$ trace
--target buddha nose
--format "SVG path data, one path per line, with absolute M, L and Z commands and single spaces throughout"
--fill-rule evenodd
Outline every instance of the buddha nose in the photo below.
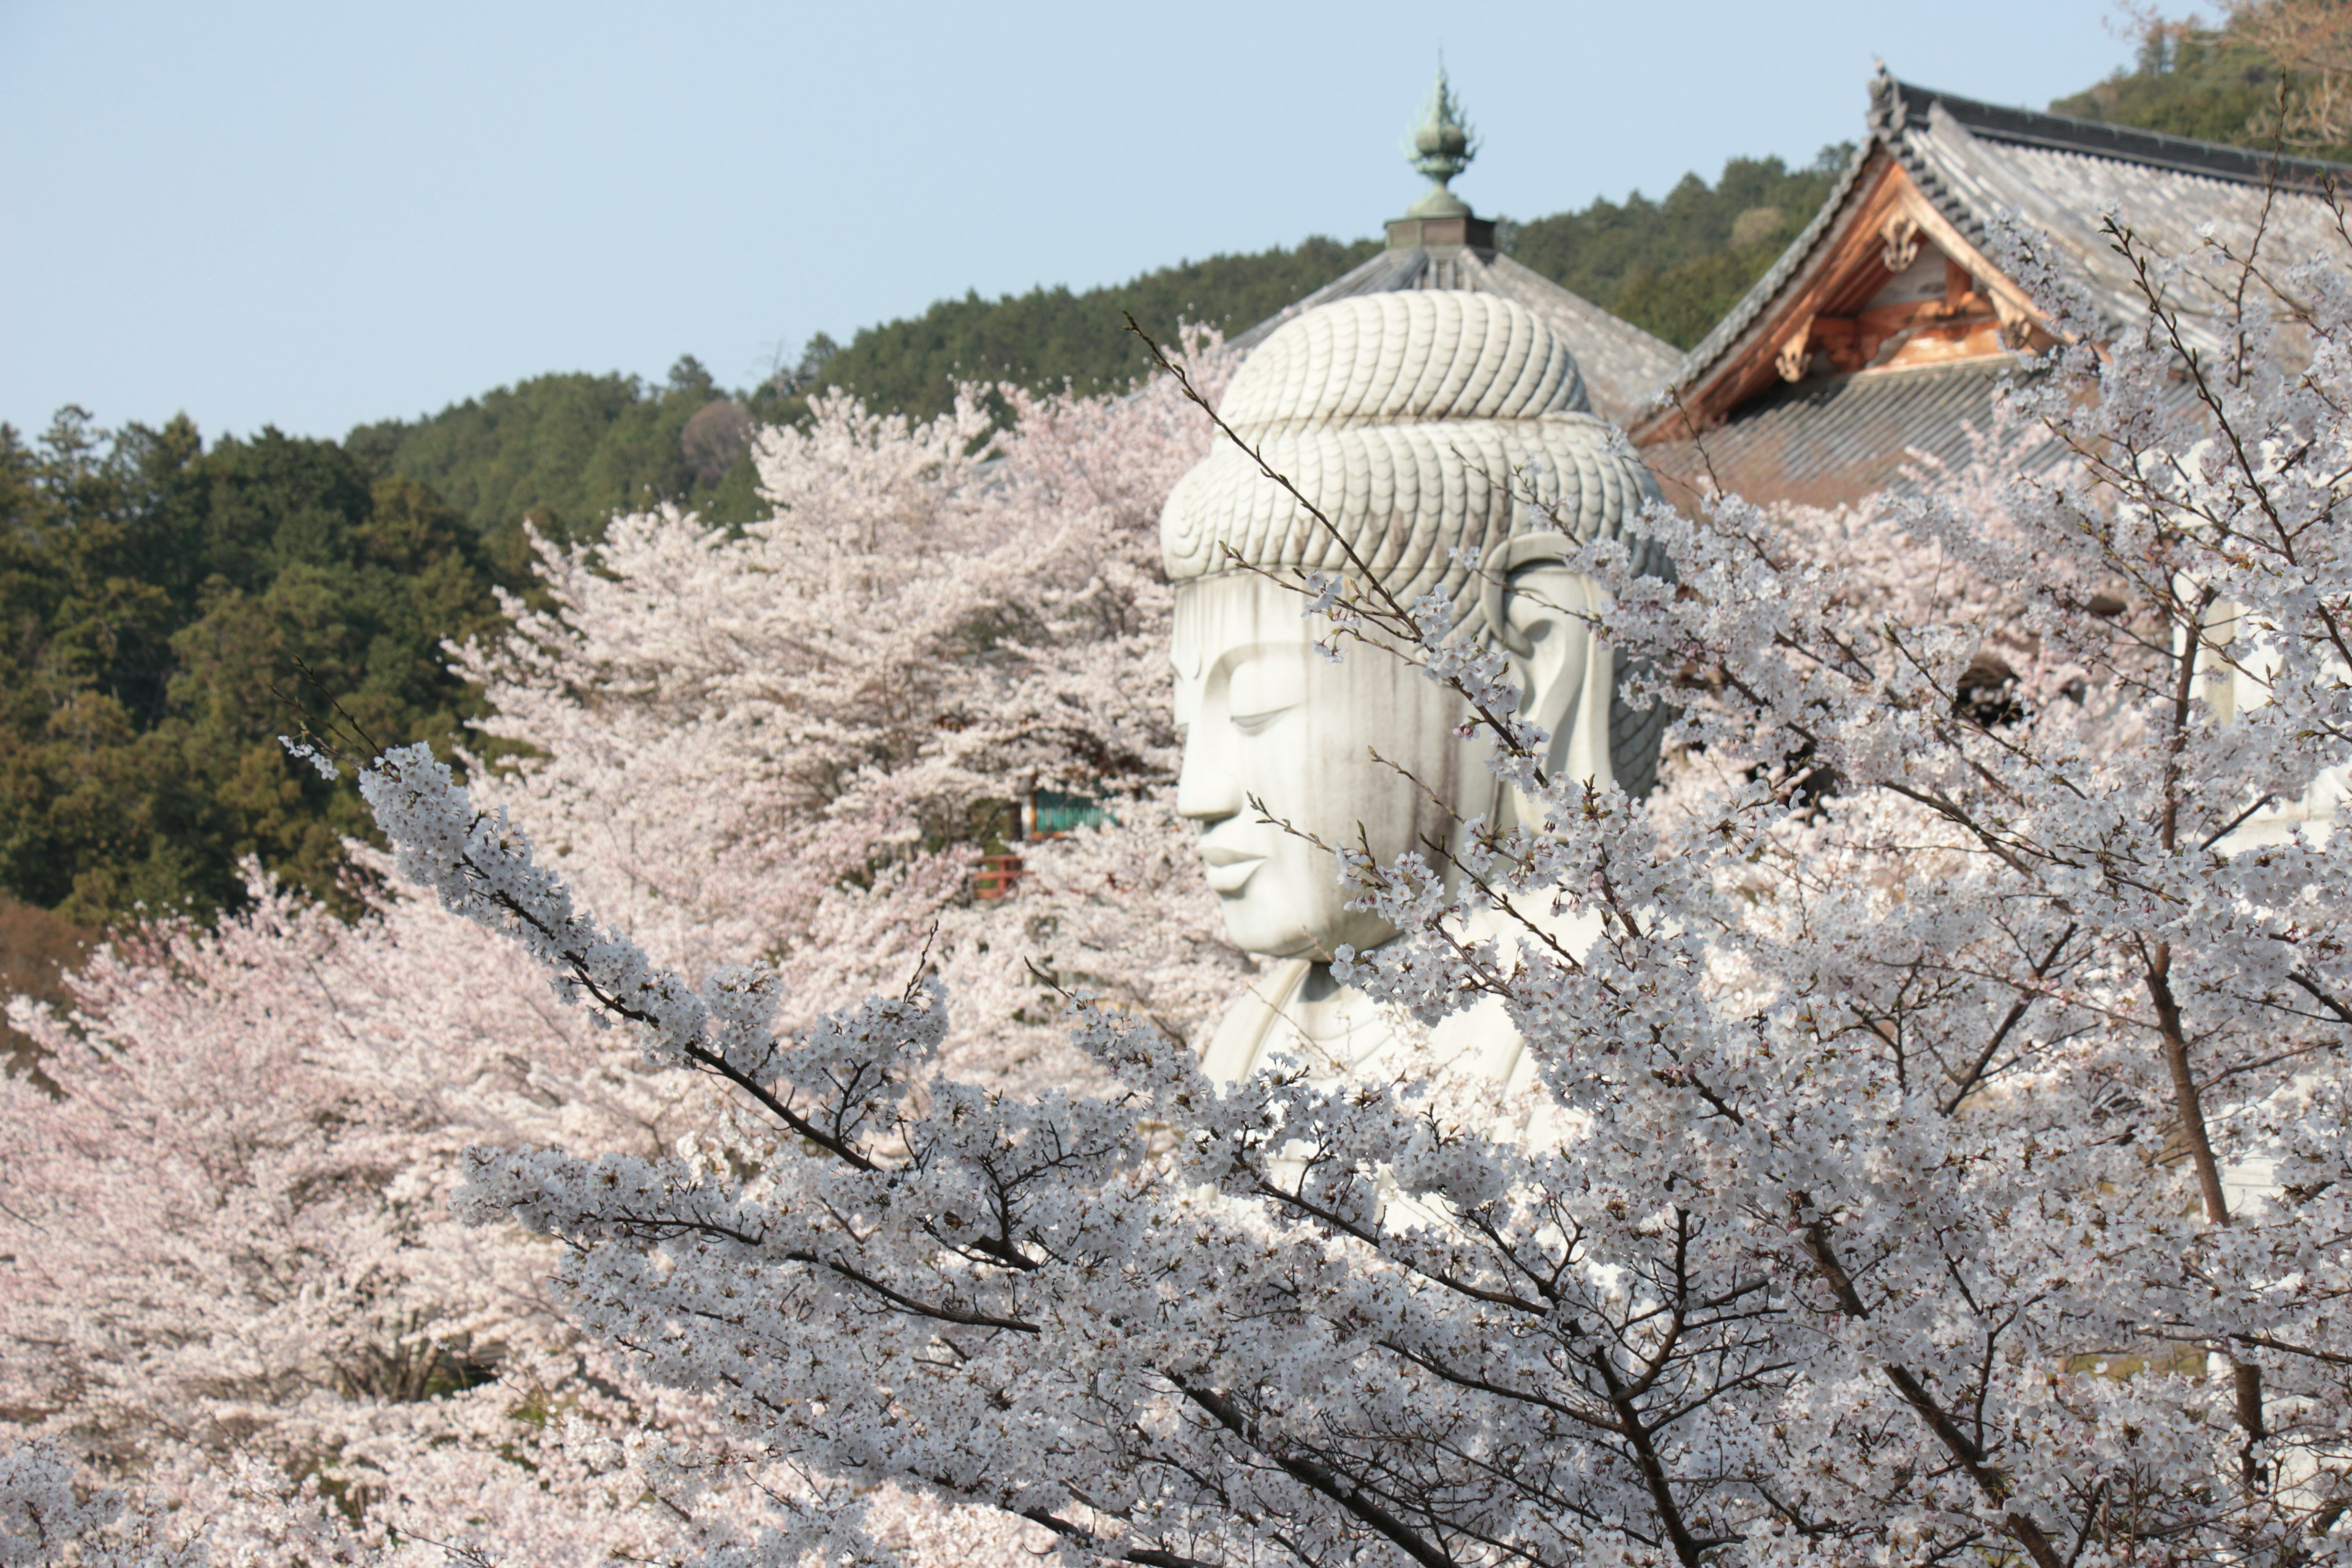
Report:
M 1208 826 L 1239 813 L 1244 804 L 1244 791 L 1223 748 L 1217 744 L 1215 731 L 1223 726 L 1196 722 L 1188 727 L 1179 778 L 1176 802 L 1179 814 Z

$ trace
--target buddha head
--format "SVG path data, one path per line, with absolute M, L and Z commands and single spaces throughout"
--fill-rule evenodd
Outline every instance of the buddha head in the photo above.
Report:
M 1618 700 L 1619 662 L 1589 631 L 1600 590 L 1559 563 L 1568 549 L 1634 522 L 1655 484 L 1590 408 L 1575 363 L 1553 331 L 1530 310 L 1494 294 L 1423 289 L 1350 297 L 1305 311 L 1269 336 L 1235 374 L 1220 415 L 1322 511 L 1383 588 L 1403 604 L 1443 586 L 1457 609 L 1456 635 L 1504 649 L 1527 716 L 1549 731 L 1553 772 L 1641 795 L 1654 780 L 1663 710 L 1633 712 Z M 1349 640 L 1335 663 L 1316 646 L 1329 630 L 1300 591 L 1307 571 L 1354 575 L 1348 549 L 1225 441 L 1176 486 L 1162 513 L 1163 560 L 1175 586 L 1175 717 L 1185 740 L 1178 809 L 1199 826 L 1199 846 L 1231 939 L 1246 952 L 1327 961 L 1341 944 L 1365 951 L 1395 933 L 1376 916 L 1349 910 L 1331 857 L 1307 839 L 1363 847 L 1383 863 L 1410 849 L 1451 846 L 1463 820 L 1505 821 L 1517 806 L 1461 734 L 1465 705 L 1395 648 Z

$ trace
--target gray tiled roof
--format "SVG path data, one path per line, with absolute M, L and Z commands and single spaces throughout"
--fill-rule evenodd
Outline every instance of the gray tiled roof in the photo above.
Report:
M 2099 228 L 2102 215 L 2113 210 L 2154 252 L 2186 258 L 2200 252 L 2202 226 L 2214 225 L 2215 237 L 2242 251 L 2260 222 L 2265 222 L 2265 254 L 2289 263 L 2319 253 L 2335 219 L 2318 188 L 2334 180 L 2352 189 L 2352 168 L 2081 120 L 1985 104 L 1900 82 L 1882 72 L 1873 85 L 1869 132 L 1824 207 L 1759 281 L 1673 372 L 1672 385 L 1691 386 L 1741 339 L 1800 273 L 1833 225 L 1854 182 L 1877 156 L 1891 156 L 1963 236 L 1981 246 L 1994 225 L 2013 215 L 2051 237 L 2112 326 L 2126 325 L 2144 314 L 2128 267 Z M 2218 294 L 2199 299 L 2194 285 L 2181 301 L 2191 339 L 2219 305 Z
M 1918 467 L 1921 453 L 1955 470 L 1967 467 L 1975 452 L 1972 435 L 1991 437 L 1996 428 L 1994 397 L 2017 365 L 2013 357 L 1842 375 L 1778 386 L 1746 405 L 1734 418 L 1699 439 L 1661 442 L 1643 448 L 1643 457 L 1667 485 L 1670 497 L 1705 474 L 1723 489 L 1759 502 L 1786 501 L 1825 506 L 1852 502 L 1877 492 L 1906 490 L 1906 471 Z M 2030 470 L 2055 461 L 2058 451 L 2044 439 L 2022 465 Z
M 1677 362 L 1677 350 L 1507 257 L 1465 247 L 1390 248 L 1230 341 L 1237 347 L 1249 350 L 1297 314 L 1332 300 L 1365 294 L 1416 289 L 1457 289 L 1501 294 L 1542 317 L 1564 340 L 1584 378 L 1595 414 L 1622 424 L 1642 410 Z
M 2017 356 L 2003 356 L 1846 374 L 1776 386 L 1748 403 L 1729 420 L 1699 438 L 1659 441 L 1642 450 L 1673 500 L 1685 501 L 1703 481 L 1755 502 L 1834 506 L 1916 492 L 1938 469 L 1956 474 L 1996 454 L 2004 478 L 2045 474 L 2067 456 L 2056 439 L 2033 428 L 2003 427 L 1997 405 L 2000 394 L 2021 372 Z M 2175 409 L 2188 405 L 2196 395 L 2186 381 L 2175 383 L 2160 400 Z

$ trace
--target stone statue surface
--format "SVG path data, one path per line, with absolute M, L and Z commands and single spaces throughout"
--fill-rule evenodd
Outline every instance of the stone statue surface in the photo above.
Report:
M 1553 736 L 1549 768 L 1644 794 L 1654 780 L 1664 710 L 1634 711 L 1622 701 L 1619 661 L 1580 617 L 1603 604 L 1598 586 L 1559 564 L 1574 543 L 1626 531 L 1656 486 L 1609 425 L 1591 415 L 1574 360 L 1540 317 L 1495 294 L 1422 289 L 1334 300 L 1288 321 L 1253 353 L 1229 386 L 1219 413 L 1321 510 L 1387 590 L 1403 603 L 1441 585 L 1453 596 L 1462 634 L 1504 647 L 1528 715 Z M 1331 977 L 1328 963 L 1341 945 L 1370 951 L 1397 933 L 1375 916 L 1349 909 L 1330 856 L 1266 816 L 1332 844 L 1362 842 L 1383 862 L 1429 841 L 1451 844 L 1458 818 L 1507 823 L 1522 808 L 1459 735 L 1465 704 L 1391 650 L 1350 643 L 1337 664 L 1318 651 L 1297 570 L 1348 571 L 1346 549 L 1229 443 L 1223 443 L 1173 490 L 1161 518 L 1164 563 L 1177 587 L 1174 640 L 1176 719 L 1185 737 L 1178 809 L 1197 823 L 1206 873 L 1236 946 L 1277 961 L 1228 1012 L 1202 1056 L 1213 1076 L 1238 1078 L 1276 1050 L 1302 1057 L 1337 1075 L 1371 1064 L 1392 1041 L 1378 1008 Z M 1514 1078 L 1518 1043 L 1498 1010 L 1474 1010 L 1438 1032 L 1441 1048 L 1470 1051 L 1496 1081 Z

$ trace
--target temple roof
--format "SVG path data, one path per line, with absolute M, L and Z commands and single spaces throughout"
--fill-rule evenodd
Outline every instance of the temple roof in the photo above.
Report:
M 2261 223 L 2266 254 L 2291 258 L 2317 254 L 2335 218 L 2319 189 L 2329 179 L 2352 183 L 2352 168 L 2072 118 L 1989 105 L 1901 82 L 1882 71 L 1873 83 L 1866 136 L 1818 214 L 1760 279 L 1664 381 L 1673 406 L 1654 407 L 1632 431 L 1663 469 L 1692 475 L 1699 465 L 1690 435 L 1698 431 L 1725 483 L 1759 499 L 1851 500 L 1891 480 L 1906 445 L 1954 458 L 1964 422 L 1989 429 L 1993 391 L 2020 347 L 2047 344 L 2039 312 L 1997 259 L 1996 228 L 2011 215 L 2043 233 L 2112 331 L 2145 315 L 2131 267 L 2099 227 L 2103 215 L 2114 211 L 2152 253 L 2209 259 L 2174 285 L 2190 345 L 2218 348 L 2215 322 L 2225 309 L 2223 263 L 2204 249 L 2203 229 L 2242 252 Z
M 1560 337 L 1581 372 L 1593 412 L 1622 426 L 1642 412 L 1681 357 L 1674 347 L 1499 253 L 1494 221 L 1478 218 L 1448 186 L 1475 155 L 1476 144 L 1441 68 L 1424 118 L 1411 140 L 1412 165 L 1433 180 L 1433 189 L 1388 226 L 1389 247 L 1381 254 L 1229 341 L 1244 351 L 1256 347 L 1287 321 L 1319 305 L 1356 296 L 1405 290 L 1462 290 L 1498 295 L 1534 312 Z
M 1670 441 L 1644 450 L 1672 500 L 1688 502 L 1683 488 L 1703 472 L 1716 487 L 1754 500 L 1832 506 L 1881 491 L 1905 492 L 1914 471 L 1964 468 L 1977 454 L 1977 438 L 1995 434 L 1995 396 L 2015 363 L 2005 357 L 1833 376 L 1771 388 L 1755 397 L 1737 416 L 1694 441 Z M 2036 442 L 2025 466 L 2032 470 L 2056 461 L 2060 453 L 2047 442 Z

